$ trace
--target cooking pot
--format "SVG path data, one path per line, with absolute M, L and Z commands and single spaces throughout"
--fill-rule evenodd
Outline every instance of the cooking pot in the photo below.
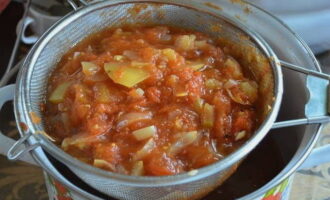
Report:
M 60 56 L 70 48 L 72 43 L 65 38 L 58 37 L 60 32 L 63 36 L 73 30 L 68 30 L 77 21 L 81 23 L 87 20 L 104 20 L 103 17 L 107 16 L 105 12 L 100 12 L 97 18 L 88 18 L 88 13 L 94 13 L 107 7 L 124 3 L 121 1 L 101 2 L 90 5 L 68 15 L 48 31 L 33 48 L 26 60 L 20 73 L 16 87 L 15 102 L 15 113 L 18 124 L 22 125 L 22 121 L 25 125 L 19 127 L 22 138 L 12 147 L 8 153 L 9 159 L 15 159 L 26 152 L 30 151 L 37 159 L 40 165 L 44 167 L 50 174 L 52 172 L 47 165 L 45 160 L 41 159 L 43 151 L 43 149 L 60 161 L 64 163 L 81 178 L 91 185 L 105 193 L 123 199 L 133 198 L 137 199 L 156 198 L 162 199 L 171 198 L 191 198 L 198 197 L 207 193 L 228 177 L 234 170 L 236 166 L 244 156 L 254 148 L 266 134 L 271 127 L 284 127 L 290 125 L 296 125 L 308 123 L 318 123 L 328 121 L 330 117 L 324 116 L 325 112 L 310 115 L 306 113 L 307 118 L 277 123 L 273 124 L 280 105 L 282 93 L 282 79 L 279 63 L 293 69 L 325 78 L 329 78 L 326 75 L 290 64 L 282 61 L 278 61 L 276 55 L 264 40 L 256 33 L 243 26 L 238 20 L 226 13 L 227 9 L 221 9 L 192 1 L 125 1 L 125 4 L 131 4 L 147 2 L 165 3 L 190 9 L 204 10 L 213 14 L 220 14 L 222 19 L 229 23 L 231 27 L 238 28 L 248 34 L 265 56 L 269 57 L 275 79 L 275 86 L 274 88 L 275 100 L 272 105 L 272 109 L 264 122 L 254 135 L 249 141 L 236 151 L 223 160 L 219 162 L 199 170 L 195 176 L 184 174 L 166 177 L 135 177 L 116 174 L 91 167 L 74 159 L 55 146 L 44 134 L 37 134 L 42 132 L 42 126 L 33 123 L 30 116 L 31 112 L 38 112 L 40 108 L 38 104 L 41 100 L 47 78 L 50 71 Z M 73 26 L 77 32 L 71 37 L 75 37 L 74 42 L 78 41 L 95 30 L 95 23 L 93 26 L 89 25 L 85 32 L 79 31 L 79 27 Z M 301 159 L 300 164 L 307 155 L 316 138 L 309 139 L 311 142 Z M 63 51 L 54 51 L 54 58 L 44 53 L 57 47 Z M 223 2 L 220 8 L 230 5 L 228 12 L 236 6 L 229 2 Z M 23 143 L 27 143 L 27 149 L 19 151 L 16 149 Z M 311 101 L 306 105 L 312 105 L 312 107 L 320 103 L 317 101 Z M 324 90 L 322 94 L 318 92 L 316 96 L 326 97 Z M 97 25 L 99 30 L 108 24 Z M 324 112 L 326 108 L 321 106 Z M 307 106 L 306 111 L 311 108 Z M 316 65 L 313 60 L 312 65 Z

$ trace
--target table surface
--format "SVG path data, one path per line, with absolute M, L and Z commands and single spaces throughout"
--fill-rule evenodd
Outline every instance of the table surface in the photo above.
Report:
M 32 199 L 39 200 L 44 200 L 48 198 L 44 182 L 44 177 L 40 168 L 20 162 L 9 162 L 4 156 L 0 156 L 0 200 L 28 200 Z M 292 189 L 290 196 L 290 200 L 330 200 L 330 163 L 328 164 L 324 164 L 314 168 L 300 171 L 295 173 Z M 7 28 L 0 30 L 0 48 L 1 52 L 0 57 L 0 75 L 1 77 L 8 62 L 12 47 L 14 43 L 16 35 L 15 32 L 16 25 L 22 14 L 22 6 L 17 3 L 11 3 L 7 9 L 2 13 L 0 13 L 0 24 L 5 26 Z M 6 109 L 1 111 L 0 116 L 6 115 L 9 120 L 1 120 L 0 129 L 9 136 L 18 138 L 18 134 L 12 111 Z M 322 145 L 330 143 L 330 124 L 327 124 L 323 130 L 322 136 L 318 142 L 318 145 Z M 330 52 L 318 56 L 318 58 L 326 72 L 330 72 Z M 19 48 L 22 55 L 28 51 L 28 47 L 23 45 Z

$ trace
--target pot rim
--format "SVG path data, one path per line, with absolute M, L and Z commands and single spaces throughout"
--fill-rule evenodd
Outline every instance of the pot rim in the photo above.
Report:
M 55 145 L 43 136 L 39 134 L 34 135 L 27 140 L 30 145 L 38 143 L 48 152 L 57 159 L 72 166 L 77 167 L 87 172 L 112 179 L 112 181 L 123 183 L 127 185 L 146 186 L 154 186 L 159 185 L 163 186 L 191 182 L 214 174 L 230 167 L 236 163 L 249 153 L 264 137 L 268 133 L 277 116 L 282 99 L 283 89 L 282 71 L 275 54 L 265 41 L 255 32 L 243 25 L 237 20 L 222 13 L 218 16 L 215 10 L 197 2 L 183 0 L 179 2 L 172 0 L 131 0 L 127 1 L 119 0 L 110 1 L 96 2 L 89 5 L 67 15 L 49 29 L 35 45 L 28 58 L 32 59 L 24 62 L 23 67 L 26 73 L 20 73 L 18 77 L 19 82 L 17 83 L 15 102 L 15 113 L 17 121 L 21 121 L 27 124 L 33 134 L 36 130 L 36 128 L 28 114 L 31 110 L 29 107 L 30 103 L 29 94 L 29 80 L 26 78 L 31 76 L 33 66 L 42 50 L 47 43 L 54 35 L 73 21 L 86 14 L 102 7 L 126 3 L 141 3 L 145 2 L 162 3 L 178 5 L 191 9 L 195 9 L 209 13 L 213 13 L 250 36 L 252 40 L 256 43 L 266 57 L 271 58 L 270 61 L 274 78 L 274 95 L 275 99 L 272 106 L 272 109 L 260 127 L 255 132 L 253 136 L 234 152 L 220 161 L 199 169 L 197 175 L 192 176 L 187 173 L 169 176 L 153 177 L 139 177 L 114 173 L 93 167 L 80 161 L 69 155 Z M 24 135 L 21 129 L 21 135 Z
M 282 171 L 278 174 L 270 181 L 255 191 L 251 193 L 239 198 L 239 200 L 248 200 L 257 198 L 264 194 L 269 190 L 275 187 L 280 184 L 291 176 L 302 164 L 311 153 L 320 135 L 323 125 L 321 124 L 314 125 L 309 125 L 317 127 L 317 130 L 306 146 L 303 152 L 300 152 L 300 157 L 296 158 L 297 161 L 288 169 L 286 168 L 291 164 L 292 160 L 286 165 Z M 314 66 L 318 72 L 322 72 L 321 68 L 319 64 L 312 51 L 304 40 L 297 34 L 286 24 L 276 16 L 264 9 L 248 1 L 243 1 L 250 6 L 254 7 L 261 11 L 270 16 L 279 23 L 293 35 L 299 42 L 307 52 L 308 55 L 313 62 Z M 297 152 L 293 157 L 296 157 Z

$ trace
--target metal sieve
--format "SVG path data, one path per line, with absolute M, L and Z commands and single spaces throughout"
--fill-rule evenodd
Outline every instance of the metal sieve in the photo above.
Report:
M 283 89 L 281 64 L 292 68 L 301 72 L 301 68 L 278 60 L 276 56 L 264 40 L 256 33 L 246 27 L 236 19 L 229 17 L 219 9 L 211 7 L 201 3 L 190 0 L 131 0 L 127 1 L 119 0 L 112 1 L 96 2 L 80 8 L 66 16 L 51 28 L 36 44 L 24 64 L 18 78 L 15 99 L 15 113 L 17 122 L 24 122 L 30 129 L 26 130 L 20 129 L 22 137 L 11 149 L 8 153 L 8 159 L 16 159 L 25 152 L 42 148 L 67 166 L 79 177 L 92 187 L 108 195 L 121 199 L 192 199 L 201 197 L 219 185 L 234 172 L 240 162 L 262 139 L 272 127 L 274 128 L 307 123 L 319 123 L 330 119 L 326 116 L 316 117 L 312 119 L 301 119 L 278 123 L 274 124 L 281 102 Z M 242 49 L 242 63 L 257 76 L 264 104 L 262 108 L 264 115 L 264 121 L 252 137 L 238 149 L 227 157 L 220 161 L 191 173 L 186 173 L 172 176 L 158 177 L 137 177 L 113 173 L 96 168 L 81 162 L 67 154 L 50 141 L 43 133 L 44 125 L 33 123 L 30 116 L 32 112 L 41 117 L 40 105 L 45 95 L 48 78 L 62 55 L 87 36 L 108 27 L 115 27 L 127 24 L 137 24 L 162 24 L 182 27 L 199 31 L 228 42 L 230 49 Z M 329 79 L 326 75 L 306 70 L 303 72 Z M 26 142 L 28 146 L 25 150 L 17 151 L 18 146 Z M 265 75 L 261 73 L 266 70 L 270 71 Z

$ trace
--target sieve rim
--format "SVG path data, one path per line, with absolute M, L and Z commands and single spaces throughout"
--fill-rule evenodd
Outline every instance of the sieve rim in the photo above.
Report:
M 28 77 L 31 77 L 33 66 L 36 62 L 41 52 L 51 38 L 58 32 L 70 24 L 71 22 L 84 15 L 106 6 L 114 6 L 118 4 L 135 3 L 157 3 L 181 6 L 191 9 L 197 10 L 203 13 L 211 14 L 226 21 L 226 22 L 239 29 L 250 37 L 252 41 L 256 43 L 259 49 L 268 58 L 271 65 L 274 79 L 274 99 L 272 109 L 259 128 L 255 131 L 253 136 L 235 151 L 223 159 L 212 164 L 198 169 L 198 175 L 192 176 L 186 173 L 168 176 L 156 176 L 158 177 L 144 176 L 140 177 L 120 174 L 107 171 L 97 168 L 79 161 L 62 150 L 43 136 L 36 136 L 37 140 L 31 138 L 27 141 L 31 144 L 39 142 L 43 148 L 61 162 L 68 163 L 83 170 L 94 174 L 112 179 L 112 181 L 118 181 L 129 185 L 148 186 L 162 185 L 162 186 L 185 183 L 206 177 L 228 168 L 236 163 L 249 153 L 263 138 L 267 134 L 275 120 L 281 103 L 283 91 L 282 73 L 281 68 L 278 63 L 277 57 L 268 44 L 255 32 L 246 27 L 239 21 L 222 13 L 215 12 L 216 10 L 199 3 L 191 1 L 183 1 L 179 2 L 172 0 L 131 0 L 127 1 L 115 0 L 114 1 L 96 2 L 86 7 L 80 8 L 76 12 L 68 14 L 47 32 L 38 42 L 35 47 L 31 60 L 27 65 L 27 70 L 25 75 L 21 74 L 21 80 L 23 89 L 19 88 L 20 92 L 19 95 L 22 95 L 22 110 L 18 109 L 20 116 L 24 118 L 31 131 L 34 132 L 36 128 L 28 114 L 30 102 L 29 95 L 29 81 Z

